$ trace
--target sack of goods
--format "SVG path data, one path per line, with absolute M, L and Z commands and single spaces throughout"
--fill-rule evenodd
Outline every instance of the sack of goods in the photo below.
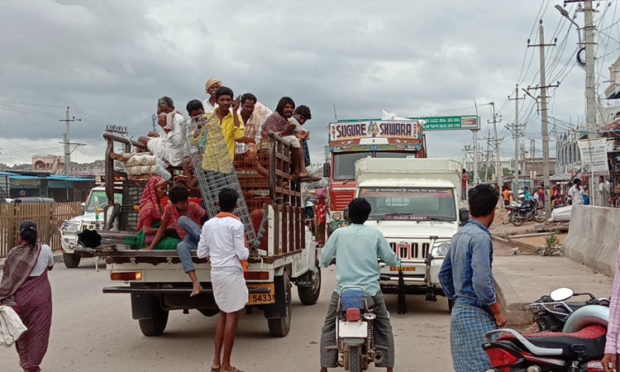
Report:
M 7 347 L 10 347 L 27 329 L 21 320 L 19 316 L 11 306 L 0 306 L 0 345 Z

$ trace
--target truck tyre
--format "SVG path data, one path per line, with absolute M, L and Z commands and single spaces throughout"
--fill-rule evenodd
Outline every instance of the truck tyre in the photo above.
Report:
M 144 335 L 148 337 L 161 335 L 166 327 L 168 319 L 169 311 L 161 309 L 158 303 L 154 302 L 152 312 L 152 318 L 143 319 L 139 319 L 139 325 L 141 330 Z
M 349 371 L 352 372 L 361 372 L 361 346 L 350 346 L 349 348 L 348 355 L 348 359 Z
M 321 283 L 321 271 L 319 267 L 316 267 L 316 271 L 308 273 L 311 278 L 311 286 L 307 287 L 298 287 L 298 294 L 301 302 L 305 305 L 314 305 L 317 301 L 319 297 L 320 293 Z
M 284 314 L 282 314 L 277 318 L 268 319 L 268 325 L 270 336 L 275 337 L 284 337 L 289 333 L 291 324 L 291 283 L 288 275 L 285 271 L 282 277 L 276 277 L 274 281 L 276 286 L 275 290 L 276 296 L 276 302 L 284 301 Z
M 66 268 L 74 268 L 78 267 L 80 262 L 81 258 L 82 257 L 77 254 L 73 253 L 63 253 L 63 258 L 64 264 Z

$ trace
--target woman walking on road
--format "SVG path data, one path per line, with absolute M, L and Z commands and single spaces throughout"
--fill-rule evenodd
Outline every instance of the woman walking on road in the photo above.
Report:
M 20 366 L 27 372 L 40 372 L 39 366 L 47 350 L 51 325 L 52 311 L 52 294 L 47 272 L 53 268 L 53 256 L 49 246 L 37 244 L 37 227 L 34 221 L 26 220 L 19 225 L 19 244 L 10 251 L 5 261 L 3 275 L 0 284 L 0 304 L 13 307 L 28 330 L 22 334 L 16 343 L 16 347 L 20 360 Z

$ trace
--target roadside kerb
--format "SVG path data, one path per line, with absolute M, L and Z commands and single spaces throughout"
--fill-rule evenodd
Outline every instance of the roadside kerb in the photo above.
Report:
M 585 265 L 577 263 L 565 257 L 548 257 L 533 255 L 519 255 L 515 256 L 502 256 L 494 257 L 493 266 L 493 272 L 498 300 L 504 310 L 507 317 L 509 326 L 529 324 L 533 321 L 532 315 L 523 308 L 529 304 L 557 288 L 564 287 L 572 288 L 576 292 L 589 292 L 598 297 L 609 297 L 613 282 L 612 278 L 594 271 Z

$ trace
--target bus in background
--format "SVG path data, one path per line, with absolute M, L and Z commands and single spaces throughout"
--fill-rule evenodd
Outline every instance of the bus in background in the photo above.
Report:
M 330 157 L 329 178 L 329 208 L 331 219 L 328 229 L 329 233 L 333 232 L 337 227 L 349 225 L 344 215 L 345 209 L 354 197 L 356 189 L 355 174 L 355 162 L 360 159 L 368 157 L 377 158 L 385 158 L 387 162 L 391 158 L 404 158 L 409 156 L 419 158 L 427 158 L 425 135 L 424 136 L 422 122 L 418 120 L 392 120 L 365 119 L 361 120 L 345 120 L 329 123 L 328 140 Z

